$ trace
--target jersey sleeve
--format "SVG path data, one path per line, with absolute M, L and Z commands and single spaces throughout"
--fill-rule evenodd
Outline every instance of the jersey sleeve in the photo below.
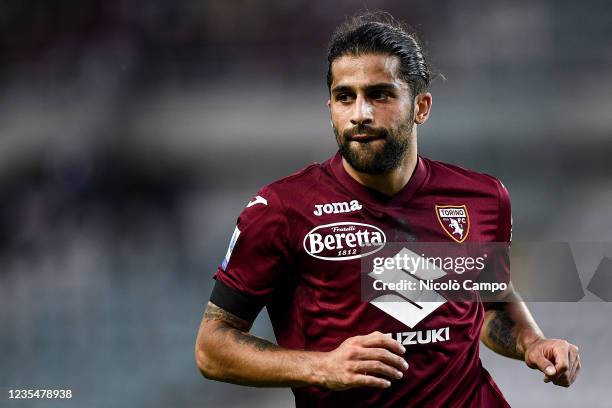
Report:
M 286 278 L 290 256 L 287 218 L 281 202 L 276 193 L 266 186 L 249 202 L 238 218 L 226 255 L 214 275 L 215 283 L 210 300 L 214 304 L 247 321 L 252 322 L 263 307 L 268 299 L 282 282 Z
M 483 273 L 480 280 L 483 282 L 489 282 L 504 283 L 510 286 L 511 276 L 510 251 L 512 236 L 512 219 L 509 193 L 505 186 L 496 178 L 495 182 L 497 186 L 498 198 L 498 213 L 497 230 L 494 243 L 491 249 L 492 255 L 487 264 L 487 268 Z M 488 292 L 483 295 L 483 301 L 490 301 L 489 296 L 497 296 Z
M 511 244 L 512 238 L 512 219 L 510 199 L 507 188 L 498 180 L 497 184 L 499 196 L 499 208 L 497 241 Z

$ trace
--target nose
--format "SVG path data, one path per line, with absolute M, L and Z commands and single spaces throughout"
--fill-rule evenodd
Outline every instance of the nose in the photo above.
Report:
M 371 124 L 373 121 L 373 108 L 369 102 L 365 98 L 358 96 L 355 101 L 351 118 L 351 124 L 356 125 Z

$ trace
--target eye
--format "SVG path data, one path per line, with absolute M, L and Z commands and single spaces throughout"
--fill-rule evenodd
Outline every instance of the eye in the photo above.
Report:
M 353 98 L 353 96 L 351 94 L 347 93 L 341 93 L 336 95 L 335 99 L 340 102 L 347 103 L 345 102 L 350 102 Z
M 391 96 L 385 91 L 379 90 L 381 91 L 374 91 L 370 94 L 370 98 L 374 99 L 375 100 L 386 100 Z

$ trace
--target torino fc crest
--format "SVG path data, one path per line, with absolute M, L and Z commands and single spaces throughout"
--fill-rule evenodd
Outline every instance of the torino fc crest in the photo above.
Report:
M 437 217 L 444 231 L 456 242 L 461 243 L 465 241 L 469 233 L 470 227 L 470 220 L 466 205 L 457 206 L 447 205 L 440 206 L 436 204 L 435 208 Z

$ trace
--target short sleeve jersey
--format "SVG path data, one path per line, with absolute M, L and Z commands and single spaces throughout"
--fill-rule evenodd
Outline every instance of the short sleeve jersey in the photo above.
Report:
M 361 298 L 361 257 L 354 252 L 355 242 L 368 240 L 442 242 L 510 242 L 511 220 L 509 195 L 503 184 L 493 177 L 419 156 L 416 167 L 407 185 L 392 198 L 359 184 L 344 169 L 341 157 L 338 153 L 324 163 L 315 163 L 294 174 L 262 188 L 250 201 L 240 215 L 226 255 L 215 275 L 216 284 L 210 301 L 251 322 L 263 307 L 267 308 L 278 344 L 286 348 L 317 351 L 331 351 L 349 337 L 378 331 L 389 334 L 405 345 L 409 368 L 402 379 L 393 381 L 388 389 L 362 388 L 338 391 L 312 386 L 293 389 L 297 407 L 423 407 L 505 407 L 509 406 L 479 358 L 479 336 L 485 314 L 482 302 L 448 301 L 416 320 L 399 319 Z M 440 220 L 440 208 L 463 209 L 468 220 L 454 229 L 445 227 Z

